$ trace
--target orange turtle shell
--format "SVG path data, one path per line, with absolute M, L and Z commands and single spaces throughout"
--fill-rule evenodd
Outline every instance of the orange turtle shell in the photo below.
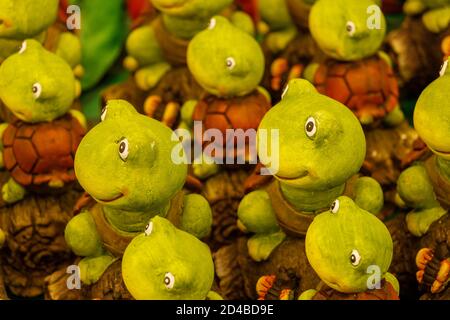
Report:
M 79 144 L 85 133 L 85 130 L 77 120 L 69 114 L 51 122 L 32 124 L 17 120 L 10 124 L 5 131 L 2 139 L 4 147 L 3 154 L 5 168 L 9 171 L 11 176 L 16 182 L 25 187 L 32 190 L 42 190 L 52 182 L 62 182 L 66 184 L 76 181 L 76 179 L 73 167 L 75 153 Z
M 319 66 L 314 79 L 314 84 L 319 92 L 332 98 L 342 103 L 351 109 L 355 113 L 358 118 L 369 115 L 378 120 L 384 118 L 389 112 L 393 111 L 398 104 L 399 94 L 398 83 L 393 71 L 386 61 L 376 55 L 359 61 L 349 62 L 345 62 L 334 60 L 328 60 Z
M 193 115 L 193 121 L 202 121 L 203 127 L 202 136 L 206 130 L 213 129 L 217 129 L 222 133 L 224 143 L 227 142 L 227 130 L 232 129 L 241 129 L 246 132 L 252 129 L 257 130 L 261 121 L 266 113 L 270 108 L 270 103 L 266 96 L 258 90 L 255 90 L 251 93 L 242 97 L 226 98 L 222 98 L 212 95 L 208 95 L 200 101 L 195 108 Z M 244 153 L 247 157 L 249 148 L 247 139 L 246 150 L 235 150 L 237 156 Z M 195 137 L 197 141 L 204 141 L 199 137 Z M 203 143 L 204 148 L 211 143 Z M 228 156 L 215 154 L 216 157 Z M 235 145 L 236 147 L 236 138 Z

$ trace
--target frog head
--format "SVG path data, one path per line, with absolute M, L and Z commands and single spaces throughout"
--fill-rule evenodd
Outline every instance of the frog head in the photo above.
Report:
M 441 70 L 441 76 L 429 85 L 422 93 L 417 102 L 414 113 L 414 126 L 419 135 L 422 139 L 433 152 L 440 157 L 450 161 L 450 119 L 448 115 L 450 114 L 450 57 L 444 64 Z
M 166 207 L 175 194 L 183 188 L 187 174 L 187 168 L 185 164 L 176 164 L 172 159 L 172 151 L 179 143 L 172 141 L 172 131 L 161 123 L 148 117 L 139 114 L 132 105 L 125 101 L 119 100 L 111 100 L 104 109 L 102 115 L 102 122 L 93 128 L 84 138 L 79 145 L 75 159 L 75 170 L 78 180 L 84 189 L 99 203 L 112 209 L 130 212 L 149 212 L 158 214 L 162 209 Z
M 293 23 L 292 19 L 289 13 L 287 5 L 285 0 L 259 0 L 259 13 L 263 21 L 269 25 L 271 30 L 281 30 L 290 27 Z
M 277 160 L 279 169 L 275 176 L 280 182 L 295 188 L 310 190 L 327 190 L 344 184 L 348 179 L 359 171 L 364 161 L 366 150 L 365 136 L 359 121 L 350 110 L 340 103 L 332 99 L 318 93 L 312 84 L 305 80 L 296 79 L 290 81 L 283 95 L 282 101 L 271 109 L 264 117 L 258 130 L 259 144 L 259 155 L 262 163 L 268 167 L 278 167 L 272 163 L 273 159 Z M 279 148 L 274 148 L 273 130 L 278 130 Z M 272 150 L 277 150 L 278 155 L 270 154 Z
M 206 91 L 217 96 L 224 97 L 232 97 L 245 95 L 256 89 L 262 78 L 264 71 L 264 55 L 259 45 L 255 39 L 245 32 L 236 27 L 225 18 L 216 15 L 211 21 L 209 27 L 195 36 L 189 44 L 187 56 L 188 65 L 191 72 L 197 81 Z
M 233 0 L 213 0 L 215 1 L 207 0 L 151 0 L 153 6 L 163 13 L 171 16 L 183 18 L 195 17 L 202 18 L 207 18 L 212 16 L 218 13 L 228 6 L 233 3 Z
M 57 0 L 42 0 L 38 1 L 32 0 L 0 0 L 0 39 L 13 39 L 22 41 L 28 38 L 32 38 L 38 35 L 47 29 L 50 25 L 54 23 L 57 17 L 59 1 Z
M 122 274 L 126 287 L 135 299 L 140 300 L 204 300 L 212 286 L 214 275 L 214 266 L 210 250 L 208 246 L 189 233 L 176 228 L 166 219 L 157 216 L 152 219 L 146 228 L 145 233 L 138 236 L 129 244 L 123 256 L 122 265 Z
M 369 289 L 368 284 L 372 284 L 369 278 L 373 276 L 375 272 L 379 272 L 380 281 L 388 270 L 393 256 L 393 243 L 389 232 L 384 223 L 370 213 L 360 208 L 349 197 L 340 197 L 332 205 L 330 211 L 317 215 L 309 227 L 307 232 L 305 245 L 307 257 L 311 265 L 321 279 L 330 287 L 340 292 L 347 293 L 365 292 Z
M 358 1 L 350 0 L 319 0 L 313 5 L 309 19 L 310 28 L 313 36 L 320 48 L 329 56 L 335 59 L 345 61 L 355 61 L 375 54 L 379 49 L 383 42 L 386 31 L 386 21 L 384 16 L 374 0 L 362 0 Z M 376 23 L 378 19 L 379 25 L 379 29 Z
M 76 94 L 76 84 L 73 73 L 70 66 L 61 58 L 55 54 L 44 49 L 40 43 L 31 39 L 23 42 L 22 47 L 19 52 L 8 57 L 0 66 L 0 98 L 6 106 L 18 118 L 26 122 L 33 123 L 51 121 L 67 113 L 71 106 Z

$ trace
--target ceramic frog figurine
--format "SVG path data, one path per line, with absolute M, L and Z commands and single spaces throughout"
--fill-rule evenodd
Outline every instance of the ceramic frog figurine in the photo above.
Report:
M 201 239 L 209 233 L 211 226 L 211 210 L 206 200 L 197 194 L 185 195 L 182 190 L 187 174 L 187 166 L 183 162 L 173 161 L 172 156 L 173 151 L 180 143 L 172 141 L 173 132 L 161 123 L 138 113 L 131 104 L 121 100 L 109 101 L 102 114 L 102 122 L 92 129 L 81 142 L 75 158 L 75 171 L 80 184 L 97 203 L 93 207 L 83 211 L 69 222 L 65 231 L 66 242 L 76 255 L 86 257 L 79 262 L 83 284 L 95 283 L 111 263 L 122 255 L 129 242 L 137 235 L 143 231 L 150 218 L 159 215 L 167 218 L 180 228 Z
M 56 22 L 58 12 L 59 0 L 45 0 L 41 1 L 25 0 L 0 0 L 0 62 L 19 50 L 23 41 L 32 38 L 46 45 L 46 47 L 60 56 L 68 62 L 78 77 L 82 75 L 81 58 L 81 49 L 80 42 L 76 35 L 67 31 L 61 32 L 57 38 L 55 34 L 50 35 L 54 39 L 48 39 L 47 35 L 48 28 Z
M 186 57 L 186 50 L 190 40 L 196 34 L 205 28 L 212 16 L 219 13 L 233 2 L 230 0 L 220 0 L 216 1 L 198 0 L 191 1 L 183 0 L 157 0 L 151 2 L 161 13 L 160 17 L 154 20 L 151 24 L 138 28 L 131 33 L 127 41 L 127 46 L 128 57 L 124 60 L 125 67 L 131 71 L 136 71 L 135 77 L 138 87 L 143 90 L 147 90 L 153 88 L 167 71 L 173 66 L 184 65 Z
M 281 102 L 267 113 L 260 125 L 258 135 L 264 131 L 268 137 L 266 147 L 278 142 L 271 138 L 270 130 L 279 130 L 279 146 L 277 172 L 273 174 L 276 180 L 265 190 L 258 190 L 248 194 L 242 201 L 238 210 L 239 224 L 243 230 L 254 234 L 248 241 L 249 254 L 256 261 L 266 260 L 274 249 L 286 238 L 286 234 L 296 237 L 304 237 L 309 225 L 317 214 L 328 209 L 332 202 L 340 195 L 351 195 L 359 206 L 373 213 L 378 213 L 383 205 L 383 194 L 380 186 L 374 179 L 357 175 L 363 162 L 365 153 L 365 139 L 360 123 L 350 110 L 340 103 L 318 93 L 314 87 L 306 80 L 296 79 L 290 82 Z M 261 160 L 267 167 L 273 167 L 276 160 L 269 164 L 259 148 Z
M 202 123 L 203 127 L 202 133 L 209 129 L 218 129 L 222 134 L 226 143 L 226 129 L 256 130 L 264 115 L 270 109 L 270 98 L 266 92 L 258 86 L 262 78 L 264 70 L 264 57 L 259 45 L 254 38 L 234 25 L 225 18 L 220 16 L 215 16 L 211 21 L 208 29 L 200 33 L 193 38 L 188 48 L 188 66 L 195 79 L 206 91 L 205 97 L 198 101 L 192 100 L 185 103 L 182 109 L 182 127 L 191 129 L 195 121 Z M 217 148 L 216 159 L 234 158 L 240 156 L 246 160 L 250 157 L 248 153 L 248 143 L 240 148 L 236 147 L 231 155 L 226 153 L 225 146 L 221 144 L 213 145 Z M 203 164 L 193 164 L 194 174 L 201 179 L 205 179 L 216 173 L 218 168 L 215 164 L 209 165 Z M 203 147 L 209 145 L 204 143 Z
M 449 26 L 450 22 L 450 0 L 407 0 L 404 6 L 404 12 L 408 15 L 418 15 L 423 13 L 422 18 L 423 23 L 429 31 L 434 33 L 438 33 L 444 30 Z
M 434 154 L 424 162 L 419 162 L 404 171 L 399 178 L 397 187 L 400 205 L 415 209 L 407 215 L 406 220 L 409 231 L 416 236 L 422 236 L 427 233 L 432 223 L 440 219 L 447 214 L 450 207 L 450 147 L 448 119 L 444 115 L 450 111 L 450 94 L 448 89 L 450 85 L 450 60 L 442 66 L 441 76 L 426 88 L 417 102 L 414 113 L 414 125 L 421 138 Z M 439 257 L 440 262 L 433 268 L 437 269 L 434 282 L 430 284 L 431 290 L 434 294 L 444 289 L 448 281 L 450 266 L 450 260 L 448 256 L 448 244 L 446 256 Z M 425 280 L 424 274 L 433 257 L 434 248 L 425 248 L 418 253 L 417 262 L 420 269 L 418 276 L 419 283 Z
M 2 197 L 8 203 L 14 203 L 24 198 L 26 190 L 40 192 L 56 192 L 76 180 L 73 168 L 73 156 L 85 132 L 86 124 L 84 117 L 80 112 L 73 110 L 69 111 L 76 94 L 76 83 L 71 68 L 62 58 L 44 49 L 40 43 L 35 40 L 25 40 L 19 53 L 11 55 L 0 66 L 0 98 L 8 109 L 14 114 L 16 120 L 0 125 L 2 158 L 1 165 L 10 172 L 11 178 L 2 188 Z
M 396 278 L 388 272 L 393 256 L 393 243 L 389 232 L 385 225 L 374 215 L 360 208 L 349 198 L 344 196 L 337 199 L 332 205 L 330 210 L 316 216 L 308 229 L 306 236 L 306 254 L 311 265 L 323 282 L 317 290 L 309 290 L 303 293 L 298 299 L 302 300 L 398 300 L 399 284 Z
M 171 222 L 164 218 L 156 216 L 149 222 L 144 233 L 133 239 L 126 249 L 122 261 L 122 275 L 127 288 L 135 299 L 140 300 L 190 300 L 221 299 L 217 293 L 210 291 L 214 280 L 214 266 L 210 250 L 207 245 L 192 235 L 175 227 Z

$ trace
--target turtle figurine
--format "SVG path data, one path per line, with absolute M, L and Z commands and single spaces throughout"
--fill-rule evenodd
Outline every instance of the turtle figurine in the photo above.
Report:
M 175 227 L 171 222 L 164 218 L 157 216 L 151 219 L 144 232 L 133 239 L 127 247 L 122 260 L 123 279 L 127 288 L 136 300 L 222 300 L 219 294 L 211 290 L 214 280 L 214 266 L 212 256 L 208 246 L 192 235 Z
M 448 118 L 441 116 L 450 110 L 450 97 L 448 88 L 450 84 L 450 74 L 449 61 L 443 65 L 440 78 L 431 83 L 424 91 L 417 102 L 414 113 L 414 125 L 421 138 L 427 145 L 434 155 L 423 161 L 418 161 L 401 173 L 398 182 L 398 205 L 414 209 L 406 215 L 407 228 L 414 236 L 424 238 L 419 241 L 421 246 L 426 245 L 418 253 L 416 259 L 418 268 L 417 279 L 430 294 L 438 294 L 445 290 L 448 282 L 450 266 L 448 237 L 446 235 L 448 223 L 448 211 L 450 207 L 450 146 Z
M 142 106 L 137 106 L 142 113 L 155 118 L 174 128 L 178 125 L 180 107 L 186 100 L 198 98 L 202 93 L 202 89 L 192 77 L 187 68 L 186 61 L 187 48 L 191 39 L 206 27 L 211 17 L 222 12 L 232 4 L 234 0 L 223 0 L 211 1 L 207 0 L 179 1 L 174 8 L 172 0 L 156 0 L 151 3 L 161 13 L 148 23 L 133 30 L 128 37 L 126 44 L 127 56 L 124 60 L 124 67 L 134 74 L 135 90 L 146 92 Z M 232 21 L 250 32 L 254 31 L 253 22 L 248 15 L 240 11 L 236 11 L 230 15 Z M 130 94 L 126 91 L 114 89 L 116 93 L 106 92 L 107 98 L 112 99 L 123 98 L 113 94 Z
M 258 87 L 264 73 L 264 57 L 260 46 L 252 36 L 235 26 L 224 17 L 215 16 L 206 30 L 196 35 L 189 44 L 187 57 L 189 70 L 206 92 L 199 100 L 190 100 L 183 105 L 180 129 L 187 129 L 193 132 L 193 143 L 200 146 L 203 151 L 201 155 L 196 155 L 192 167 L 192 175 L 204 182 L 203 193 L 213 206 L 214 222 L 212 237 L 218 246 L 230 243 L 239 232 L 236 226 L 236 212 L 238 204 L 243 196 L 245 181 L 257 163 L 256 146 L 256 131 L 264 115 L 271 107 L 270 98 L 264 90 Z M 215 131 L 220 139 L 212 141 L 207 135 Z M 219 170 L 222 166 L 226 170 Z M 241 44 L 237 48 L 236 43 Z
M 290 279 L 300 281 L 298 290 L 305 290 L 317 285 L 318 280 L 307 261 L 304 249 L 304 238 L 309 225 L 317 214 L 327 210 L 336 198 L 342 195 L 351 196 L 360 207 L 375 214 L 379 213 L 383 205 L 383 192 L 378 182 L 369 177 L 363 177 L 358 174 L 364 160 L 365 152 L 365 142 L 363 130 L 358 120 L 352 112 L 342 104 L 326 96 L 319 94 L 312 84 L 302 79 L 293 79 L 289 84 L 281 102 L 273 107 L 264 117 L 259 127 L 258 136 L 263 141 L 258 150 L 262 163 L 272 172 L 275 180 L 269 184 L 246 195 L 242 200 L 238 209 L 238 225 L 248 236 L 234 244 L 219 250 L 215 255 L 216 271 L 221 284 L 221 292 L 230 292 L 224 284 L 229 282 L 226 266 L 240 274 L 232 274 L 234 279 L 238 278 L 246 297 L 256 298 L 255 286 L 260 277 L 266 275 L 274 275 L 286 282 Z M 279 148 L 271 151 L 263 149 L 279 144 Z M 266 153 L 275 156 L 269 160 Z M 277 135 L 270 135 L 274 130 Z
M 17 119 L 11 123 L 2 125 L 2 163 L 5 169 L 9 171 L 11 178 L 2 188 L 2 196 L 4 201 L 8 203 L 14 203 L 23 199 L 26 190 L 44 193 L 63 190 L 63 187 L 76 181 L 73 165 L 75 152 L 85 132 L 85 118 L 78 111 L 69 111 L 75 97 L 76 86 L 74 77 L 70 67 L 62 58 L 44 49 L 40 43 L 35 40 L 25 40 L 19 53 L 12 55 L 4 61 L 0 67 L 0 97 L 7 107 Z M 32 65 L 33 73 L 26 67 Z M 22 97 L 18 98 L 19 92 Z
M 373 177 L 382 184 L 386 192 L 386 200 L 393 205 L 395 192 L 395 183 L 401 171 L 400 165 L 402 160 L 413 148 L 413 143 L 417 138 L 417 134 L 409 125 L 405 118 L 399 103 L 399 94 L 398 83 L 387 55 L 379 50 L 382 44 L 386 30 L 386 21 L 376 1 L 370 0 L 355 1 L 341 0 L 336 1 L 326 0 L 320 0 L 313 5 L 310 16 L 310 26 L 311 32 L 318 45 L 328 57 L 325 61 L 314 62 L 307 67 L 304 73 L 304 77 L 313 83 L 319 92 L 339 101 L 352 110 L 361 122 L 365 130 L 367 145 L 367 153 L 363 168 L 363 172 Z
M 198 194 L 186 194 L 182 189 L 186 179 L 187 167 L 184 154 L 178 140 L 171 130 L 160 122 L 138 113 L 132 105 L 122 100 L 111 100 L 102 113 L 102 122 L 93 128 L 83 139 L 77 151 L 75 159 L 75 172 L 80 184 L 95 201 L 92 205 L 86 207 L 69 222 L 65 230 L 66 243 L 81 260 L 77 262 L 82 283 L 86 288 L 94 290 L 97 284 L 102 286 L 103 276 L 108 277 L 108 268 L 120 260 L 128 244 L 143 231 L 151 218 L 158 215 L 169 219 L 175 226 L 200 238 L 207 237 L 211 228 L 211 210 L 207 201 Z M 116 284 L 111 288 L 113 297 L 122 296 L 128 292 Z M 54 292 L 49 295 L 57 298 L 61 293 Z M 177 158 L 171 158 L 177 153 Z
M 332 205 L 330 210 L 319 214 L 309 226 L 306 236 L 306 252 L 309 262 L 322 281 L 318 288 L 305 291 L 299 296 L 299 300 L 399 300 L 399 294 L 400 288 L 397 280 L 388 270 L 392 260 L 393 252 L 393 243 L 389 232 L 384 223 L 372 214 L 360 208 L 349 198 L 344 196 L 337 199 Z
M 387 36 L 385 46 L 394 63 L 394 68 L 397 74 L 402 92 L 410 95 L 416 97 L 436 78 L 437 72 L 442 63 L 450 54 L 450 0 L 407 0 L 404 5 L 403 10 L 406 16 L 400 28 L 391 31 Z

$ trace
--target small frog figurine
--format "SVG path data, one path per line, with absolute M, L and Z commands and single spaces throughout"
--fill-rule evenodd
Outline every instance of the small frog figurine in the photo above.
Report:
M 434 154 L 423 162 L 416 163 L 401 174 L 398 181 L 397 188 L 399 197 L 397 199 L 400 206 L 413 208 L 412 212 L 408 213 L 406 219 L 408 229 L 414 236 L 421 237 L 427 234 L 431 226 L 439 223 L 445 219 L 450 207 L 450 121 L 445 115 L 450 112 L 450 72 L 450 58 L 442 67 L 441 76 L 426 88 L 417 102 L 414 113 L 414 125 L 421 138 L 432 152 Z M 416 260 L 419 271 L 417 275 L 418 281 L 429 287 L 431 293 L 437 293 L 445 289 L 448 282 L 450 269 L 449 240 L 438 236 L 435 243 L 419 251 Z
M 96 283 L 109 265 L 121 256 L 132 239 L 143 231 L 150 218 L 158 215 L 167 218 L 177 227 L 190 233 L 199 238 L 207 236 L 211 230 L 212 216 L 208 202 L 201 196 L 196 194 L 186 195 L 182 190 L 187 174 L 187 167 L 184 153 L 175 150 L 183 150 L 178 140 L 170 129 L 158 121 L 138 113 L 132 105 L 122 100 L 110 100 L 102 113 L 102 122 L 96 126 L 84 137 L 77 151 L 75 159 L 75 170 L 79 183 L 96 202 L 94 206 L 84 209 L 69 222 L 65 231 L 66 242 L 76 255 L 84 257 L 79 263 L 81 279 L 84 284 Z
M 398 300 L 399 284 L 396 278 L 388 272 L 393 254 L 393 243 L 389 232 L 385 225 L 374 215 L 360 208 L 349 198 L 344 196 L 337 199 L 332 205 L 329 211 L 319 214 L 310 225 L 306 237 L 306 254 L 311 265 L 322 281 L 317 290 L 308 290 L 300 295 L 299 300 Z
M 13 54 L 0 65 L 0 98 L 8 109 L 14 114 L 16 120 L 0 125 L 2 159 L 1 163 L 4 168 L 9 171 L 11 178 L 2 188 L 2 196 L 4 201 L 11 204 L 24 198 L 26 191 L 45 192 L 57 192 L 76 180 L 74 169 L 74 155 L 78 145 L 85 133 L 86 124 L 84 116 L 80 112 L 73 110 L 69 111 L 76 94 L 76 83 L 70 66 L 61 58 L 57 55 L 44 49 L 38 41 L 30 39 L 24 42 L 19 53 Z
M 175 227 L 171 222 L 164 218 L 157 216 L 151 219 L 144 232 L 133 239 L 124 252 L 122 263 L 122 275 L 127 288 L 136 300 L 221 300 L 220 296 L 211 290 L 214 279 L 214 266 L 211 252 L 207 245 L 192 235 Z

